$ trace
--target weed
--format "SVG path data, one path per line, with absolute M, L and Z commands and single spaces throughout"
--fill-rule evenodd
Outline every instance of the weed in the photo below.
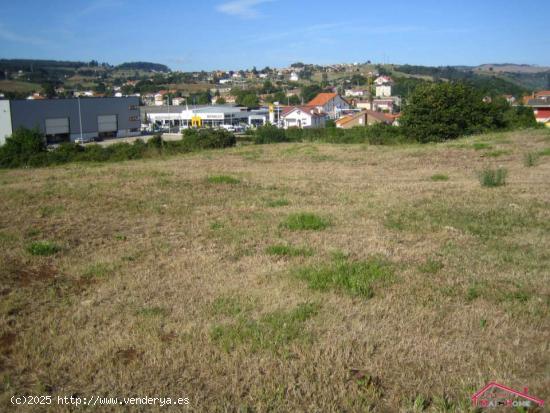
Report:
M 322 230 L 326 228 L 331 225 L 330 221 L 327 219 L 311 213 L 296 213 L 288 216 L 287 219 L 280 225 L 283 227 L 293 231 L 300 230 Z
M 538 154 L 540 156 L 550 156 L 550 147 L 544 149 L 539 151 Z
M 37 241 L 31 243 L 27 246 L 27 250 L 30 254 L 38 256 L 46 256 L 53 255 L 60 251 L 61 247 L 53 242 L 47 241 Z
M 224 224 L 223 223 L 218 221 L 215 221 L 210 224 L 210 229 L 213 230 L 220 230 L 224 228 Z
M 503 168 L 499 168 L 495 170 L 491 169 L 486 169 L 481 172 L 479 176 L 480 182 L 482 186 L 489 187 L 495 187 L 502 186 L 506 184 L 507 170 Z
M 528 152 L 530 153 L 526 153 L 523 160 L 524 166 L 529 167 L 533 167 L 537 164 L 539 156 L 537 153 L 533 152 Z
M 365 261 L 349 262 L 344 259 L 334 261 L 328 264 L 324 264 L 302 268 L 295 271 L 295 276 L 299 279 L 306 281 L 309 287 L 313 289 L 322 291 L 333 290 L 343 291 L 349 294 L 366 298 L 370 298 L 374 296 L 374 286 L 377 284 L 383 284 L 392 281 L 394 277 L 394 273 L 390 264 L 383 260 L 378 258 L 373 258 Z
M 213 176 L 209 176 L 207 179 L 208 182 L 214 184 L 239 184 L 240 182 L 241 181 L 233 177 L 226 175 L 215 175 Z

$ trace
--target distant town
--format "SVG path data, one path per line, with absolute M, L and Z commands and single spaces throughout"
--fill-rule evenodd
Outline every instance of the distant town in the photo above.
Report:
M 298 62 L 286 67 L 225 71 L 221 70 L 193 72 L 171 71 L 166 65 L 144 62 L 127 63 L 117 66 L 96 62 L 72 62 L 0 59 L 0 143 L 18 127 L 38 128 L 51 144 L 67 141 L 85 142 L 163 132 L 178 133 L 187 128 L 222 128 L 232 132 L 240 132 L 269 123 L 280 128 L 323 128 L 329 126 L 349 128 L 380 123 L 398 126 L 401 110 L 416 87 L 425 83 L 458 80 L 468 82 L 483 92 L 486 101 L 502 99 L 511 105 L 524 105 L 532 108 L 537 122 L 550 126 L 550 68 L 524 65 L 484 65 L 476 67 L 435 67 L 363 63 L 316 65 Z

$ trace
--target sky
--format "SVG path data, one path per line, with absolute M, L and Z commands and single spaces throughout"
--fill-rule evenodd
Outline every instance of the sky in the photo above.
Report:
M 0 8 L 0 58 L 24 58 L 89 61 L 94 60 L 116 64 L 131 61 L 147 61 L 166 64 L 173 70 L 229 70 L 270 67 L 283 67 L 297 61 L 318 64 L 365 62 L 429 65 L 476 65 L 486 63 L 514 63 L 550 66 L 550 36 L 547 22 L 549 7 L 539 0 L 453 0 L 406 0 L 379 1 L 361 0 L 331 1 L 315 0 L 87 0 L 27 0 L 23 1 L 3 1 Z

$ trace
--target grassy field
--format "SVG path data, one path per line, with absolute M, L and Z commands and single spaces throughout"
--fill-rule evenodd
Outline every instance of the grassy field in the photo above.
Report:
M 478 136 L 444 144 L 397 146 L 298 144 L 247 146 L 175 157 L 110 164 L 75 164 L 45 169 L 0 171 L 0 366 L 2 385 L 0 411 L 19 411 L 9 403 L 11 395 L 70 395 L 190 397 L 189 411 L 265 412 L 470 411 L 470 395 L 492 380 L 550 399 L 550 132 L 542 130 Z M 504 186 L 482 187 L 479 174 L 487 168 L 506 170 Z M 70 411 L 55 405 L 22 411 Z M 120 411 L 182 411 L 143 407 Z M 98 407 L 84 411 L 117 411 Z
M 36 91 L 41 91 L 42 89 L 41 85 L 34 83 L 24 81 L 8 80 L 0 80 L 0 91 L 5 92 L 11 92 L 30 93 Z

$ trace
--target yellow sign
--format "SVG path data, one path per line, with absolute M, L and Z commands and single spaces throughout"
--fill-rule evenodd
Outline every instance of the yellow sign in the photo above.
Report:
M 196 127 L 201 128 L 202 126 L 202 118 L 199 116 L 193 116 L 191 119 L 191 121 L 192 127 Z
M 274 113 L 274 106 L 275 105 L 271 104 L 269 106 L 269 113 Z

